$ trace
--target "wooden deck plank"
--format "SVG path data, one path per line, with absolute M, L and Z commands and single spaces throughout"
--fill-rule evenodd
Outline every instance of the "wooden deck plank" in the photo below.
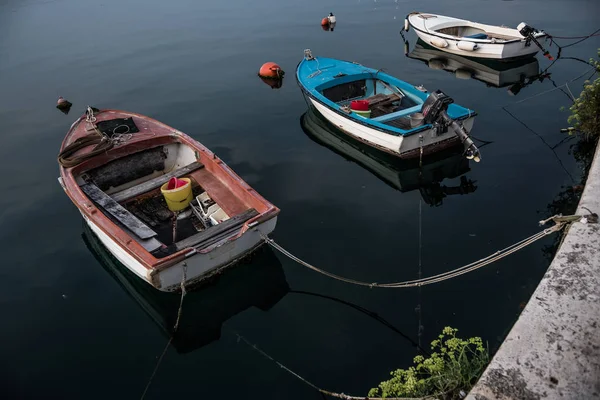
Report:
M 91 200 L 109 213 L 129 229 L 136 235 L 142 239 L 147 239 L 158 235 L 154 231 L 118 203 L 112 198 L 101 190 L 95 185 L 91 183 L 88 183 L 81 186 L 80 187 L 87 196 Z
M 194 162 L 190 164 L 171 172 L 149 180 L 140 184 L 113 194 L 110 196 L 117 202 L 122 202 L 160 187 L 174 177 L 181 177 L 204 167 L 203 163 Z
M 256 210 L 252 208 L 225 221 L 180 241 L 175 244 L 178 251 L 190 247 L 197 246 L 217 236 L 229 231 L 232 231 L 239 228 L 247 221 L 258 214 Z
M 210 172 L 206 169 L 199 169 L 190 174 L 190 175 L 208 194 L 230 217 L 241 213 L 245 211 L 249 208 L 246 204 L 231 192 L 231 190 L 227 187 Z

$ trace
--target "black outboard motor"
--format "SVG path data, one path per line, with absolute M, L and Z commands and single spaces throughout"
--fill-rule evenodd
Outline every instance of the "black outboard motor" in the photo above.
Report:
M 429 95 L 422 107 L 421 111 L 424 116 L 424 123 L 433 125 L 434 129 L 440 132 L 446 131 L 448 127 L 452 128 L 463 144 L 466 158 L 479 162 L 481 158 L 480 152 L 462 125 L 449 117 L 446 111 L 449 105 L 455 101 L 451 98 L 441 91 L 437 90 Z
M 541 33 L 538 30 L 523 22 L 517 26 L 517 29 L 522 36 L 526 38 L 526 46 L 529 46 L 529 42 L 534 42 L 542 51 L 545 57 L 552 61 L 554 59 L 550 53 L 542 46 L 536 38 L 534 34 Z

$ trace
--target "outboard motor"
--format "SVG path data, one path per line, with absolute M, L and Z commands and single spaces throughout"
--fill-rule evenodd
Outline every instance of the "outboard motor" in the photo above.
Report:
M 480 152 L 462 125 L 451 118 L 446 112 L 449 105 L 455 101 L 451 98 L 441 91 L 437 90 L 429 95 L 422 107 L 422 111 L 424 118 L 424 123 L 433 125 L 434 129 L 439 132 L 445 131 L 448 127 L 452 128 L 463 144 L 466 158 L 479 162 L 481 158 Z
M 536 38 L 535 35 L 540 32 L 540 31 L 523 22 L 521 22 L 517 27 L 517 29 L 522 36 L 526 38 L 526 46 L 530 46 L 530 42 L 534 42 L 542 51 L 545 57 L 552 61 L 554 59 L 550 53 L 542 46 Z

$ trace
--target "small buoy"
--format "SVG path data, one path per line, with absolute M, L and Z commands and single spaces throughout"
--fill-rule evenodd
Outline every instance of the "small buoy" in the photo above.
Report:
M 275 79 L 269 78 L 271 79 L 263 78 L 261 77 L 260 79 L 266 84 L 272 88 L 273 89 L 277 89 L 281 88 L 283 83 L 283 79 Z
M 61 96 L 58 99 L 56 108 L 58 109 L 65 114 L 68 114 L 72 105 L 72 104 Z
M 260 69 L 258 74 L 260 78 L 271 79 L 282 79 L 285 73 L 280 67 L 280 66 L 273 62 L 268 62 L 263 64 Z
M 448 42 L 445 40 L 441 38 L 433 37 L 430 41 L 431 44 L 439 48 L 444 48 L 448 46 Z
M 477 44 L 473 42 L 464 41 L 460 41 L 457 43 L 457 47 L 461 50 L 466 51 L 473 51 L 477 49 L 478 48 Z
M 323 18 L 321 22 L 321 26 L 327 26 L 331 23 L 330 22 L 328 17 L 324 17 L 326 18 Z

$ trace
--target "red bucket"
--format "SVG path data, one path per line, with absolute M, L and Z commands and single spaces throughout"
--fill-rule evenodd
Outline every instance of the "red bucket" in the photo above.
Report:
M 369 101 L 367 100 L 355 100 L 351 102 L 351 108 L 352 110 L 363 111 L 369 111 Z
M 174 177 L 170 179 L 167 186 L 167 190 L 172 190 L 183 186 L 187 184 L 187 182 L 183 180 Z

